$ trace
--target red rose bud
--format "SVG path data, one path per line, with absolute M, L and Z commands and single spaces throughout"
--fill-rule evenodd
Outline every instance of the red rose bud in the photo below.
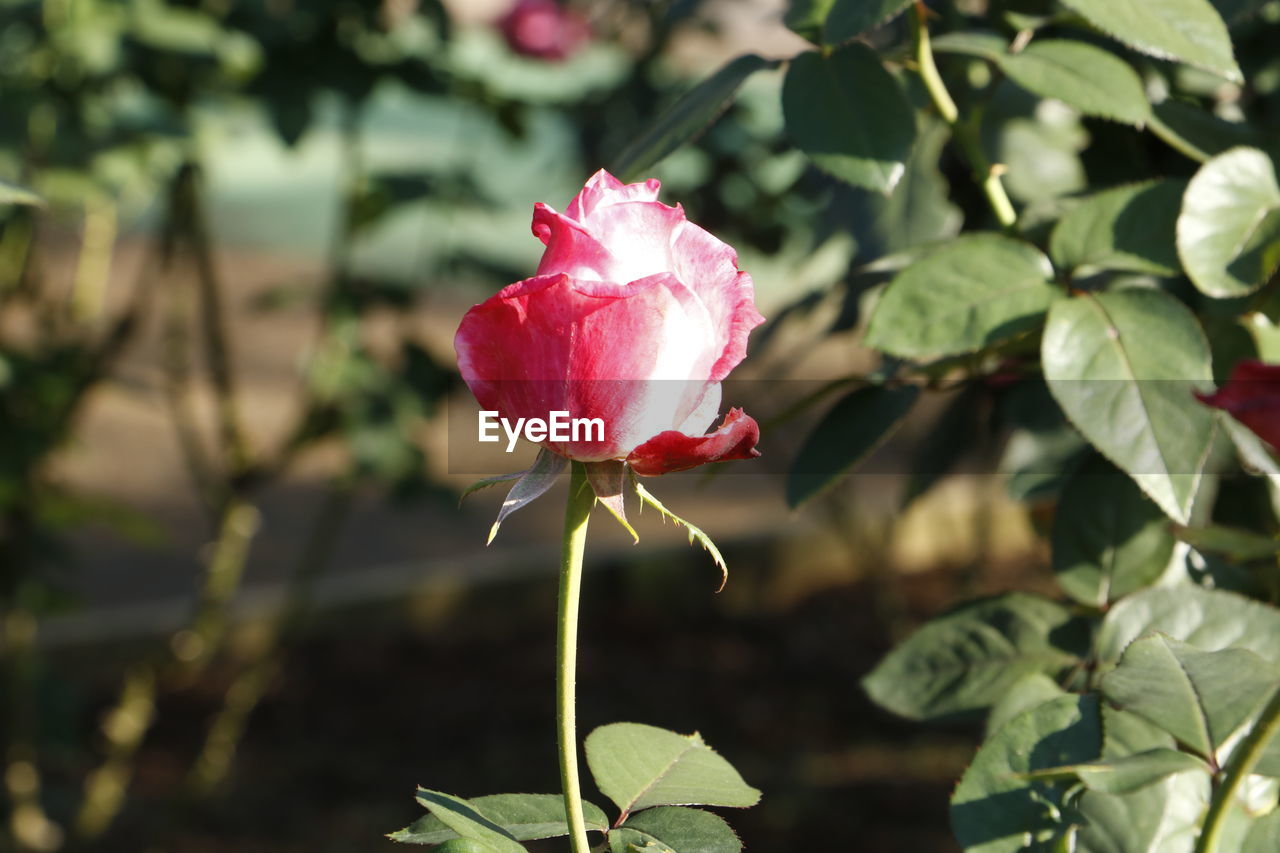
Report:
M 603 437 L 585 430 L 576 439 L 539 442 L 564 457 L 582 461 L 626 460 L 638 474 L 655 475 L 716 461 L 757 457 L 758 425 L 739 409 L 732 409 L 717 429 L 707 434 L 720 412 L 721 382 L 746 356 L 748 335 L 763 319 L 755 307 L 752 279 L 738 268 L 736 251 L 687 219 L 682 209 L 658 202 L 659 181 L 625 185 L 603 170 L 594 175 L 562 214 L 541 203 L 534 205 L 533 233 L 547 246 L 535 276 L 509 286 L 466 313 L 454 338 L 461 375 L 483 408 L 514 422 L 562 413 L 573 419 L 601 419 L 605 426 Z
M 1213 394 L 1196 393 L 1196 397 L 1203 403 L 1224 410 L 1251 430 L 1274 448 L 1280 449 L 1280 365 L 1270 365 L 1254 360 L 1245 360 L 1236 364 L 1227 382 Z
M 585 18 L 577 12 L 566 8 L 554 0 L 518 0 L 500 20 L 498 26 L 512 51 L 523 56 L 552 61 L 561 61 L 572 55 L 591 38 L 591 30 Z

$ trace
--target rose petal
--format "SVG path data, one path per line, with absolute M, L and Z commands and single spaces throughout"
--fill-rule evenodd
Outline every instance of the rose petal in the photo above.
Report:
M 535 203 L 531 230 L 547 247 L 537 269 L 538 276 L 564 274 L 575 278 L 616 281 L 629 281 L 633 279 L 620 279 L 610 273 L 619 265 L 608 249 L 602 244 L 579 222 L 557 212 L 545 203 Z
M 655 202 L 660 189 L 660 182 L 654 178 L 643 183 L 625 184 L 602 168 L 589 179 L 583 189 L 570 203 L 564 214 L 579 222 L 586 222 L 587 218 L 599 207 L 621 202 L 632 201 Z
M 671 255 L 676 276 L 690 287 L 706 305 L 713 327 L 720 331 L 721 356 L 713 367 L 710 377 L 712 381 L 721 381 L 746 357 L 749 332 L 765 321 L 755 306 L 753 281 L 747 273 L 738 270 L 736 251 L 700 227 L 685 220 L 674 233 Z
M 1194 393 L 1197 398 L 1206 404 L 1226 411 L 1273 447 L 1280 449 L 1280 365 L 1270 365 L 1254 360 L 1245 360 L 1236 364 L 1229 378 L 1218 391 L 1212 394 Z
M 692 436 L 673 430 L 660 433 L 635 449 L 626 459 L 637 474 L 651 476 L 687 469 L 715 461 L 753 458 L 759 456 L 756 446 L 759 440 L 759 427 L 755 420 L 738 408 L 732 408 L 718 430 L 707 435 Z
M 706 376 L 718 353 L 707 344 L 715 338 L 702 303 L 669 273 L 626 284 L 576 280 L 564 275 L 537 277 L 514 285 L 466 313 L 455 338 L 459 370 L 483 408 L 498 411 L 504 418 L 548 418 L 552 411 L 568 411 L 570 417 L 603 418 L 606 433 L 604 442 L 546 443 L 564 455 L 584 461 L 623 457 L 640 443 L 674 424 L 683 423 L 706 395 Z
M 598 206 L 581 225 L 598 244 L 608 249 L 612 264 L 603 269 L 602 279 L 616 281 L 632 281 L 655 274 L 675 271 L 672 253 L 672 244 L 676 230 L 686 221 L 682 208 L 665 205 L 655 201 L 625 201 Z

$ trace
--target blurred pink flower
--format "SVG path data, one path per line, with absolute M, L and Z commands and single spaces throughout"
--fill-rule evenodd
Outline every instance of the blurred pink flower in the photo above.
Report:
M 547 246 L 535 276 L 511 285 L 465 314 L 455 337 L 460 373 L 484 409 L 499 412 L 503 418 L 547 418 L 550 412 L 567 411 L 572 418 L 602 418 L 605 440 L 546 441 L 541 444 L 562 456 L 583 461 L 625 460 L 639 475 L 654 475 L 693 467 L 712 461 L 757 456 L 758 424 L 739 409 L 731 409 L 717 430 L 705 434 L 720 412 L 721 382 L 746 355 L 749 332 L 763 321 L 755 306 L 751 276 L 738 269 L 736 251 L 687 219 L 682 209 L 658 202 L 659 181 L 625 185 L 601 169 L 561 214 L 541 202 L 535 205 L 532 232 Z
M 576 11 L 565 7 L 555 0 L 518 0 L 499 22 L 499 27 L 509 46 L 515 53 L 529 57 L 559 62 L 569 57 L 591 38 L 592 33 L 586 19 Z

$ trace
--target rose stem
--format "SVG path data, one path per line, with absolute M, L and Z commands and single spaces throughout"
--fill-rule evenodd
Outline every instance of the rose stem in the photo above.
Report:
M 573 461 L 565 520 L 558 606 L 557 635 L 557 714 L 559 762 L 566 816 L 573 853 L 589 853 L 579 780 L 575 710 L 575 685 L 578 615 L 584 552 L 590 513 L 595 501 L 594 494 L 587 484 L 583 464 Z
M 1224 820 L 1240 785 L 1252 771 L 1273 737 L 1280 733 L 1280 689 L 1277 689 L 1260 715 L 1251 730 L 1233 751 L 1226 765 L 1222 780 L 1216 787 L 1196 847 L 1196 853 L 1216 853 L 1224 825 Z
M 943 119 L 952 129 L 954 138 L 961 148 L 1000 225 L 1006 229 L 1012 229 L 1016 222 L 1016 213 L 1000 179 L 1000 171 L 987 162 L 977 138 L 976 129 L 961 121 L 958 108 L 947 90 L 935 63 L 926 20 L 927 12 L 923 3 L 917 0 L 911 18 L 918 70 L 932 101 Z

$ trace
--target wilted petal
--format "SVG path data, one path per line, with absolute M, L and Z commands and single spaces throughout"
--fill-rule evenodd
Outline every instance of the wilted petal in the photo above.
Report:
M 760 455 L 756 449 L 759 439 L 759 427 L 755 420 L 738 408 L 733 408 L 728 414 L 719 429 L 707 435 L 691 436 L 673 430 L 660 433 L 634 450 L 627 459 L 633 470 L 640 475 L 653 476 L 691 468 L 716 461 L 753 458 Z

